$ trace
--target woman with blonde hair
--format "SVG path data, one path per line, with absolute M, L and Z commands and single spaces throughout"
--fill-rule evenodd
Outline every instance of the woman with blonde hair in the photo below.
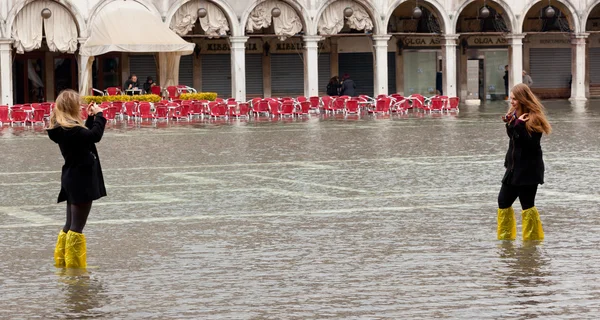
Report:
M 102 109 L 90 103 L 87 108 L 88 117 L 84 125 L 81 118 L 80 95 L 72 90 L 65 90 L 60 93 L 55 102 L 55 106 L 50 117 L 50 125 L 47 131 L 50 139 L 58 144 L 65 162 L 62 168 L 61 187 L 57 203 L 67 201 L 66 212 L 66 222 L 59 234 L 54 254 L 55 263 L 56 267 L 80 268 L 86 268 L 86 240 L 82 232 L 87 220 L 93 201 L 106 196 L 106 192 L 97 150 L 94 144 L 101 140 L 107 120 L 102 115 Z
M 543 240 L 544 234 L 539 213 L 535 205 L 535 201 L 538 185 L 544 183 L 544 164 L 542 156 L 541 139 L 543 134 L 549 135 L 552 130 L 546 117 L 544 107 L 526 84 L 521 83 L 514 86 L 510 95 L 510 110 L 503 118 L 506 123 L 507 134 L 510 139 L 508 151 L 506 155 L 504 164 L 506 171 L 502 180 L 502 185 L 498 198 L 498 225 L 497 232 L 499 240 L 514 240 L 516 236 L 516 221 L 512 205 L 518 197 L 522 208 L 522 232 L 523 240 Z

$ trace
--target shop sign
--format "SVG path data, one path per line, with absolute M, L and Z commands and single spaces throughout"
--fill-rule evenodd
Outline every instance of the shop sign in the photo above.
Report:
M 540 39 L 539 42 L 539 44 L 544 45 L 548 45 L 565 44 L 569 45 L 571 44 L 571 40 L 569 39 Z
M 269 42 L 270 46 L 270 53 L 296 53 L 303 52 L 305 48 L 305 42 L 301 39 L 296 38 L 292 38 L 284 41 L 281 41 L 277 39 L 274 39 Z M 326 41 L 318 41 L 318 52 L 328 52 L 331 50 L 327 44 L 326 46 Z
M 229 54 L 231 51 L 231 49 L 229 41 L 224 39 L 217 40 L 209 40 L 200 42 L 197 46 L 199 46 L 201 50 L 201 54 Z M 249 39 L 245 45 L 247 53 L 262 53 L 263 49 L 260 39 Z
M 405 47 L 439 47 L 441 44 L 441 38 L 439 37 L 406 37 L 403 39 L 403 43 Z
M 467 39 L 469 47 L 470 46 L 476 47 L 489 46 L 507 46 L 509 41 L 505 38 L 501 36 L 472 36 Z

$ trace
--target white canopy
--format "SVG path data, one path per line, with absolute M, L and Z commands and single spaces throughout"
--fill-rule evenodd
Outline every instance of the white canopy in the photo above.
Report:
M 178 84 L 180 55 L 192 54 L 195 44 L 187 42 L 170 29 L 160 18 L 154 15 L 142 5 L 134 1 L 114 1 L 105 6 L 96 16 L 90 29 L 90 36 L 80 49 L 80 55 L 90 57 L 85 61 L 80 61 L 80 65 L 85 68 L 85 77 L 80 77 L 80 93 L 88 95 L 91 84 L 91 72 L 93 57 L 109 52 L 159 52 L 160 85 L 164 87 Z

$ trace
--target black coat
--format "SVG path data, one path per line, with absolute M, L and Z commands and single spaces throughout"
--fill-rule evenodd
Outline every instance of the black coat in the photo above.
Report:
M 538 132 L 534 132 L 530 135 L 526 129 L 525 122 L 515 120 L 505 125 L 507 133 L 510 139 L 509 146 L 505 159 L 504 165 L 506 169 L 502 182 L 506 184 L 521 186 L 524 185 L 536 185 L 544 183 L 544 173 L 545 169 L 542 157 L 541 141 L 542 133 Z
M 341 86 L 339 83 L 329 83 L 327 86 L 327 95 L 330 96 L 338 96 L 339 94 L 339 90 Z
M 353 80 L 349 79 L 347 79 L 343 81 L 341 90 L 340 95 L 342 96 L 346 95 L 351 97 L 355 96 L 355 90 L 356 86 Z
M 87 203 L 100 198 L 106 196 L 106 192 L 99 158 L 95 143 L 99 142 L 103 136 L 106 120 L 100 112 L 94 116 L 89 116 L 85 124 L 87 128 L 77 127 L 67 129 L 59 126 L 48 130 L 48 134 L 51 140 L 58 144 L 66 163 L 62 166 L 61 187 L 57 202 L 67 201 L 72 204 Z

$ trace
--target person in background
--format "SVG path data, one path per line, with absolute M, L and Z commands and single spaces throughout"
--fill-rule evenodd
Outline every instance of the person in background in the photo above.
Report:
M 125 92 L 126 90 L 135 89 L 139 88 L 139 85 L 137 81 L 138 80 L 136 75 L 134 74 L 132 74 L 126 81 L 123 86 L 123 91 Z
M 148 80 L 144 83 L 143 88 L 145 92 L 145 93 L 150 94 L 151 92 L 151 88 L 156 85 L 153 80 L 152 77 L 148 76 L 147 79 Z
M 344 74 L 342 83 L 340 95 L 343 96 L 349 96 L 351 97 L 355 96 L 355 92 L 356 86 L 353 80 L 351 79 L 349 74 Z
M 505 98 L 503 99 L 507 100 L 509 95 L 508 91 L 509 83 L 509 66 L 507 65 L 505 65 L 505 73 L 503 79 L 504 79 L 505 91 Z
M 497 223 L 497 234 L 498 240 L 514 240 L 516 236 L 516 220 L 512 205 L 518 197 L 522 208 L 522 240 L 544 240 L 544 234 L 539 213 L 534 204 L 538 186 L 544 183 L 544 173 L 545 169 L 542 155 L 541 140 L 543 134 L 549 135 L 553 129 L 547 120 L 544 107 L 526 84 L 522 83 L 514 86 L 510 95 L 510 109 L 503 119 L 506 124 L 506 130 L 510 141 L 504 164 L 506 168 L 498 198 Z
M 526 71 L 523 70 L 522 75 L 523 73 L 523 81 L 521 81 L 529 87 L 533 84 L 533 81 L 530 75 L 528 75 Z
M 335 76 L 331 78 L 327 86 L 327 95 L 330 96 L 339 96 L 339 91 L 341 87 L 340 81 L 338 76 Z
M 78 93 L 69 89 L 61 92 L 55 101 L 55 107 L 50 116 L 50 124 L 47 132 L 50 139 L 58 145 L 65 161 L 62 167 L 61 186 L 57 202 L 66 201 L 66 222 L 59 234 L 54 253 L 55 267 L 86 268 L 86 239 L 83 233 L 93 201 L 106 196 L 106 191 L 98 154 L 95 144 L 99 142 L 103 136 L 106 120 L 102 114 L 102 109 L 92 103 L 87 108 L 88 119 L 84 122 L 81 118 L 80 103 L 81 99 Z

